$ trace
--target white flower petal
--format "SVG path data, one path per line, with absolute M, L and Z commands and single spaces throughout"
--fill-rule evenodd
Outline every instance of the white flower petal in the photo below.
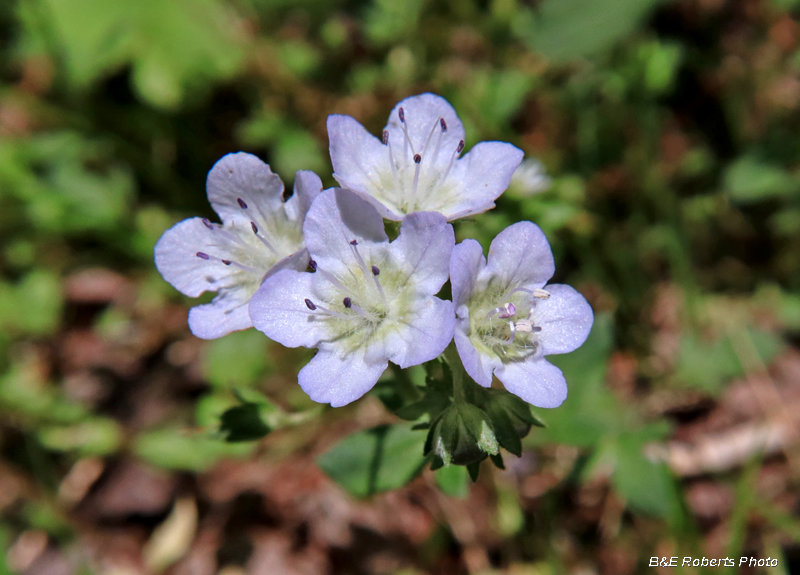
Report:
M 254 327 L 271 339 L 289 347 L 314 347 L 328 336 L 324 324 L 326 317 L 311 311 L 305 302 L 306 299 L 319 302 L 322 298 L 315 288 L 315 274 L 290 270 L 283 270 L 266 279 L 250 300 L 249 313 Z
M 542 328 L 539 337 L 545 355 L 567 353 L 579 348 L 589 335 L 593 321 L 593 315 L 592 308 L 581 294 L 568 285 L 552 284 L 544 288 L 551 294 L 548 299 L 538 301 L 534 314 L 534 323 Z
M 459 306 L 467 302 L 475 288 L 475 282 L 486 265 L 482 246 L 475 240 L 467 239 L 454 247 L 450 268 L 450 278 L 452 289 L 452 295 L 455 305 Z
M 323 191 L 308 212 L 304 227 L 304 232 L 308 249 L 316 263 L 328 272 L 336 274 L 343 273 L 351 267 L 358 264 L 350 242 L 355 240 L 360 244 L 358 248 L 364 258 L 368 258 L 374 243 L 388 242 L 381 216 L 372 205 L 351 191 L 339 188 Z
M 484 387 L 490 387 L 492 382 L 492 374 L 493 370 L 501 365 L 500 360 L 494 355 L 481 354 L 475 347 L 466 334 L 465 330 L 469 329 L 469 318 L 458 320 L 454 336 L 456 346 L 463 365 L 467 373 L 475 382 Z
M 495 206 L 494 201 L 507 189 L 513 175 L 525 154 L 513 145 L 501 142 L 482 142 L 473 147 L 465 156 L 457 160 L 446 185 L 453 189 L 447 208 L 441 210 L 447 217 L 449 221 L 460 218 L 485 212 Z
M 411 312 L 404 317 L 402 323 L 375 335 L 376 339 L 368 344 L 365 359 L 370 362 L 377 362 L 388 359 L 402 368 L 420 364 L 438 357 L 452 340 L 455 326 L 455 318 L 452 302 L 433 297 L 420 298 Z
M 311 206 L 323 189 L 322 180 L 312 171 L 298 171 L 296 174 L 293 195 L 285 202 L 285 209 L 290 220 L 302 222 Z
M 545 235 L 537 225 L 524 221 L 509 226 L 497 235 L 490 246 L 488 261 L 485 274 L 499 278 L 503 286 L 525 287 L 530 289 L 541 288 L 554 273 L 555 267 L 553 256 Z
M 443 215 L 435 212 L 417 212 L 404 218 L 398 238 L 391 244 L 389 251 L 395 262 L 407 271 L 407 282 L 417 290 L 427 293 L 437 293 L 448 279 L 450 259 L 455 242 L 453 227 L 447 223 Z
M 435 144 L 441 132 L 441 147 L 452 152 L 457 148 L 460 141 L 465 139 L 465 134 L 463 126 L 454 109 L 445 99 L 430 92 L 404 99 L 396 105 L 390 114 L 388 122 L 385 128 L 389 133 L 390 140 L 397 149 L 402 149 L 406 138 L 400 118 L 399 110 L 403 108 L 405 126 L 414 152 L 423 154 Z M 446 132 L 442 132 L 441 119 L 445 120 Z
M 364 359 L 363 355 L 356 352 L 341 357 L 335 350 L 321 349 L 316 356 L 302 369 L 298 375 L 299 384 L 312 400 L 321 403 L 329 403 L 334 407 L 344 406 L 359 398 L 369 391 L 376 383 L 388 365 L 387 361 L 375 363 L 367 363 Z
M 203 339 L 216 339 L 232 332 L 250 328 L 252 324 L 248 311 L 247 303 L 249 298 L 249 292 L 244 293 L 228 290 L 223 294 L 219 295 L 211 303 L 193 307 L 189 313 L 188 322 L 191 332 L 197 337 Z
M 222 265 L 219 261 L 202 259 L 197 253 L 204 253 L 217 243 L 213 231 L 206 226 L 201 218 L 192 218 L 180 222 L 165 232 L 155 246 L 155 264 L 164 279 L 184 295 L 196 297 L 207 291 L 216 291 L 222 283 L 237 282 L 234 278 L 247 274 L 239 268 Z M 228 254 L 224 252 L 213 255 L 224 257 Z
M 233 220 L 248 223 L 256 215 L 263 221 L 272 221 L 274 212 L 283 210 L 282 194 L 284 187 L 279 177 L 271 171 L 270 167 L 252 154 L 240 152 L 226 155 L 214 165 L 207 178 L 207 192 L 210 203 L 225 224 Z M 238 201 L 243 201 L 248 208 L 244 209 Z
M 537 407 L 554 408 L 562 404 L 567 396 L 567 384 L 560 369 L 543 359 L 530 359 L 526 361 L 510 362 L 503 364 L 495 370 L 495 374 L 508 391 L 518 396 L 528 403 Z

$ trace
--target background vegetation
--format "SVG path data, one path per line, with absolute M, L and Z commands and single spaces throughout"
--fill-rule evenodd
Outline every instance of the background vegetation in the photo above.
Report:
M 0 4 L 0 539 L 7 550 L 0 571 L 44 575 L 79 574 L 510 574 L 753 573 L 757 569 L 650 568 L 650 556 L 779 558 L 773 575 L 800 572 L 800 428 L 800 60 L 797 0 L 397 0 L 10 0 Z M 350 113 L 377 134 L 397 100 L 424 91 L 440 93 L 454 105 L 466 125 L 468 144 L 494 139 L 512 142 L 545 164 L 553 186 L 536 195 L 517 183 L 499 200 L 497 210 L 457 226 L 457 235 L 487 242 L 509 223 L 527 218 L 544 228 L 556 253 L 557 280 L 577 286 L 597 311 L 596 328 L 584 348 L 560 359 L 571 393 L 562 408 L 536 412 L 549 426 L 530 432 L 521 459 L 507 454 L 505 472 L 485 466 L 474 486 L 458 471 L 426 472 L 400 490 L 417 465 L 420 442 L 402 426 L 392 427 L 383 461 L 356 457 L 375 445 L 368 433 L 337 444 L 346 435 L 397 421 L 374 395 L 338 411 L 314 406 L 296 385 L 296 373 L 309 357 L 307 350 L 284 350 L 251 329 L 210 343 L 193 338 L 184 323 L 189 303 L 162 280 L 153 267 L 152 246 L 166 227 L 191 214 L 213 217 L 204 195 L 205 174 L 228 151 L 258 153 L 290 186 L 297 169 L 314 169 L 332 186 L 324 121 L 329 113 Z M 248 404 L 276 430 L 261 441 L 226 443 L 219 431 L 221 413 Z

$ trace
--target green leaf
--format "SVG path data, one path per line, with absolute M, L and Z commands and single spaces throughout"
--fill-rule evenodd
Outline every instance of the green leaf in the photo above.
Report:
M 228 78 L 239 70 L 244 54 L 243 36 L 230 7 L 217 0 L 139 0 L 135 2 L 107 2 L 103 0 L 27 0 L 42 5 L 54 37 L 57 57 L 62 61 L 70 82 L 76 89 L 84 89 L 98 79 L 127 64 L 132 65 L 134 86 L 144 100 L 157 107 L 174 108 L 181 104 L 189 89 L 206 85 L 209 81 Z
M 155 466 L 164 468 L 199 472 L 207 469 L 224 457 L 239 457 L 246 456 L 255 448 L 255 444 L 249 443 L 228 443 L 203 434 L 196 434 L 179 429 L 165 428 L 146 432 L 138 436 L 134 443 L 134 451 L 136 455 Z
M 258 440 L 269 434 L 272 430 L 265 422 L 261 415 L 261 411 L 258 405 L 253 403 L 247 403 L 242 405 L 233 407 L 227 410 L 222 414 L 220 430 L 226 434 L 225 439 L 229 442 L 237 442 Z
M 779 166 L 765 162 L 751 155 L 747 155 L 740 158 L 728 166 L 723 177 L 723 187 L 732 199 L 741 203 L 757 202 L 767 199 L 785 197 L 797 193 L 800 189 L 800 182 Z
M 531 49 L 542 53 L 555 62 L 563 62 L 578 58 L 591 56 L 608 48 L 632 32 L 636 25 L 655 7 L 664 0 L 544 0 L 537 8 L 536 12 L 530 10 L 520 11 L 519 17 L 515 20 L 513 30 L 516 35 L 528 43 Z
M 425 432 L 413 431 L 410 424 L 397 424 L 390 426 L 386 425 L 353 434 L 343 439 L 326 452 L 317 458 L 317 463 L 327 475 L 352 494 L 359 497 L 365 497 L 380 492 L 402 487 L 414 478 L 424 465 L 423 445 L 425 440 Z
M 212 385 L 222 388 L 254 385 L 269 369 L 269 341 L 261 332 L 252 329 L 232 333 L 209 343 L 205 349 L 203 360 L 203 372 L 205 377 Z
M 436 482 L 439 488 L 446 494 L 452 497 L 465 498 L 468 494 L 468 475 L 466 467 L 457 465 L 450 465 L 450 466 L 439 468 L 434 473 Z
M 45 447 L 57 451 L 74 451 L 84 456 L 107 455 L 115 452 L 120 444 L 122 435 L 118 424 L 112 419 L 97 417 L 69 426 L 52 426 L 41 429 L 38 434 L 41 442 Z

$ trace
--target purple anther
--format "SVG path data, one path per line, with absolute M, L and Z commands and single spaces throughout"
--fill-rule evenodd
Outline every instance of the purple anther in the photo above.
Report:
M 211 257 L 207 254 L 203 252 L 197 252 L 196 255 L 198 257 L 205 260 L 209 260 L 210 258 Z
M 256 234 L 257 236 L 258 232 L 258 228 L 255 223 L 251 221 L 251 228 L 255 235 Z
M 465 141 L 463 140 L 461 140 L 458 145 L 457 148 L 456 152 L 459 153 L 463 150 L 465 145 Z
M 208 229 L 213 230 L 214 230 L 214 226 L 211 223 L 207 218 L 203 218 L 202 221 L 202 222 Z
M 415 154 L 413 158 L 414 162 L 417 164 L 419 164 L 420 163 L 422 158 L 420 154 Z
M 440 117 L 440 124 L 442 131 L 443 132 L 447 132 L 447 127 L 446 123 L 444 119 Z
M 359 245 L 358 244 L 357 240 L 355 239 L 350 242 L 350 245 L 355 246 Z
M 382 143 L 385 145 L 387 145 L 389 141 L 389 134 L 388 130 L 384 130 L 383 132 L 382 139 Z
M 351 298 L 347 297 L 345 297 L 343 301 L 344 306 L 349 309 L 352 307 L 352 303 Z
M 400 107 L 398 113 L 401 123 L 405 123 L 405 118 L 404 111 L 403 107 Z
M 315 260 L 311 259 L 312 260 L 309 260 L 308 266 L 312 271 L 316 272 L 317 270 L 317 263 Z
M 306 298 L 304 301 L 306 306 L 312 311 L 316 310 L 316 306 L 310 299 Z
M 504 311 L 500 313 L 498 317 L 505 319 L 513 317 L 516 313 L 516 308 L 514 304 L 509 302 L 503 306 Z
M 228 260 L 221 260 L 223 264 L 227 265 L 225 266 L 230 266 L 232 263 L 232 261 Z
M 380 274 L 380 270 L 377 266 L 373 265 L 371 266 L 371 270 L 374 276 L 378 276 Z
M 242 209 L 247 209 L 248 207 L 248 206 L 242 198 L 237 198 L 237 202 Z

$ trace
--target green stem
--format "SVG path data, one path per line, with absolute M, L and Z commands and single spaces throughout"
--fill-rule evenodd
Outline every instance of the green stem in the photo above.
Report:
M 456 347 L 454 342 L 451 342 L 444 352 L 445 358 L 451 369 L 453 380 L 453 396 L 455 404 L 466 403 L 464 386 L 466 374 Z

